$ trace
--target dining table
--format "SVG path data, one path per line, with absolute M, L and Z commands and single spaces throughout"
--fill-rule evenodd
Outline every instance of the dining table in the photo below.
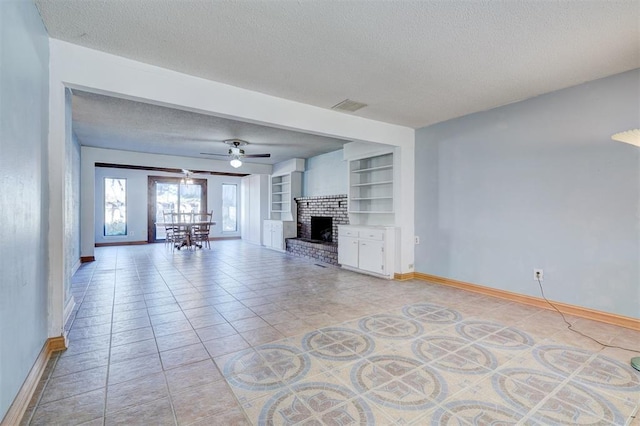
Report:
M 183 221 L 175 222 L 155 222 L 156 226 L 165 227 L 175 227 L 180 228 L 185 230 L 185 235 L 181 242 L 174 242 L 175 247 L 179 250 L 183 247 L 189 248 L 194 245 L 198 248 L 202 248 L 202 244 L 193 243 L 192 238 L 192 228 L 200 226 L 207 226 L 211 227 L 216 225 L 216 221 Z

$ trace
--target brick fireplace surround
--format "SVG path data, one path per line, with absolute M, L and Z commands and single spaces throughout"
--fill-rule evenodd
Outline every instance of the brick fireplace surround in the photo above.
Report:
M 338 225 L 349 225 L 349 220 L 347 210 L 347 195 L 332 195 L 328 196 L 319 196 L 294 198 L 297 204 L 298 220 L 298 234 L 296 239 L 291 238 L 286 240 L 286 250 L 292 254 L 297 256 L 315 259 L 331 264 L 338 264 L 337 257 L 338 233 Z M 321 242 L 311 241 L 311 216 L 330 217 L 333 219 L 332 242 Z

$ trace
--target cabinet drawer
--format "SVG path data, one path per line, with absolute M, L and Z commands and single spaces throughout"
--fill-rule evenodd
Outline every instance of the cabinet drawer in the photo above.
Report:
M 359 231 L 351 228 L 344 228 L 340 230 L 340 236 L 352 237 L 357 238 L 359 235 Z
M 371 240 L 384 240 L 384 230 L 376 229 L 369 229 L 365 230 L 360 230 L 359 233 L 359 238 Z

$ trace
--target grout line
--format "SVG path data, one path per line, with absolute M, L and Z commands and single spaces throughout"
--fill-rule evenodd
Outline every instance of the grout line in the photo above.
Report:
M 157 350 L 157 354 L 159 359 L 166 388 L 173 418 L 175 425 L 178 425 L 177 415 L 173 401 L 173 396 L 167 380 L 166 374 L 160 353 L 160 349 L 157 342 L 157 338 L 156 334 L 155 329 L 151 320 L 151 316 L 149 312 L 149 308 L 146 297 L 144 297 L 144 291 L 143 294 L 143 300 L 145 305 L 145 309 L 147 314 L 147 318 L 149 319 L 150 327 L 154 337 L 154 342 Z M 138 286 L 140 286 L 140 276 L 137 261 L 136 263 L 134 257 L 134 262 L 136 266 L 136 274 L 138 278 Z M 152 265 L 154 265 L 154 269 L 159 272 L 155 266 L 155 262 L 152 262 Z M 166 280 L 162 279 L 166 287 Z M 161 278 L 163 276 L 160 274 Z
M 115 307 L 115 297 L 117 288 L 117 265 L 119 250 L 116 250 L 113 278 L 114 281 L 113 286 L 113 299 L 111 308 L 111 329 L 109 343 L 109 347 L 107 363 L 107 372 L 105 385 L 104 400 L 103 419 L 102 417 L 103 426 L 105 426 L 106 422 L 107 414 L 107 407 L 109 387 L 109 383 L 111 362 L 111 356 L 113 336 L 113 323 Z

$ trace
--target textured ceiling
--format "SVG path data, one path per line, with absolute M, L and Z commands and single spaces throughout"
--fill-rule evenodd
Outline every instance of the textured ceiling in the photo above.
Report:
M 640 67 L 640 0 L 553 1 L 537 0 L 517 1 L 289 1 L 131 0 L 88 1 L 70 0 L 35 0 L 51 37 L 155 65 L 252 90 L 326 108 L 348 98 L 369 104 L 355 115 L 416 128 Z
M 340 149 L 347 141 L 257 125 L 154 105 L 73 90 L 72 105 L 73 129 L 82 145 L 112 149 L 223 160 L 223 157 L 200 155 L 201 152 L 228 154 L 229 147 L 221 141 L 236 138 L 247 140 L 251 144 L 243 148 L 247 154 L 271 153 L 271 158 L 242 159 L 248 163 L 274 164 L 292 158 L 306 158 Z

